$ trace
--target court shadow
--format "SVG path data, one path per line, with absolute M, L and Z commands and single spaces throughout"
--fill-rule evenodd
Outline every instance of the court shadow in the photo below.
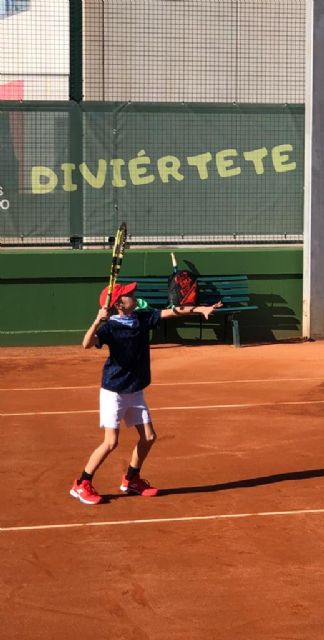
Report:
M 107 504 L 115 500 L 123 499 L 132 497 L 136 497 L 137 494 L 132 494 L 122 493 L 122 492 L 118 494 L 101 494 L 102 499 L 101 504 Z
M 322 469 L 313 469 L 300 471 L 288 472 L 284 473 L 232 481 L 228 482 L 209 485 L 193 486 L 179 487 L 175 487 L 164 489 L 160 489 L 157 498 L 172 495 L 178 495 L 200 493 L 208 493 L 224 491 L 228 490 L 254 487 L 264 485 L 268 485 L 287 481 L 302 480 L 320 477 L 324 477 L 324 468 Z M 127 494 L 121 493 L 119 494 L 107 494 L 102 496 L 102 503 L 108 503 L 114 500 L 136 497 L 136 494 Z
M 319 477 L 324 477 L 324 468 L 322 469 L 316 469 L 297 471 L 258 477 L 209 485 L 180 487 L 161 489 L 157 497 L 161 497 L 169 495 L 176 495 L 198 493 L 204 493 L 224 491 L 239 488 L 247 488 L 283 482 L 287 481 L 302 480 Z

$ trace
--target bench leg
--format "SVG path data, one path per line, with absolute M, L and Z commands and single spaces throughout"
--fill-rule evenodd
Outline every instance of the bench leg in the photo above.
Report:
M 233 345 L 236 347 L 240 347 L 240 339 L 239 324 L 237 319 L 236 318 L 232 318 L 231 320 L 232 324 L 233 340 Z

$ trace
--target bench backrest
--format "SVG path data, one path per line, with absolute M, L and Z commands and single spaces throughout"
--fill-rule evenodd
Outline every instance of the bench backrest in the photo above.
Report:
M 206 275 L 202 276 L 197 276 L 199 291 L 199 304 L 212 304 L 221 298 L 225 305 L 243 307 L 249 303 L 248 279 L 247 275 L 215 276 Z M 133 278 L 125 277 L 120 277 L 117 282 L 124 283 L 135 281 L 138 283 L 136 293 L 137 297 L 145 299 L 151 306 L 163 308 L 168 306 L 168 276 L 144 276 L 134 277 Z

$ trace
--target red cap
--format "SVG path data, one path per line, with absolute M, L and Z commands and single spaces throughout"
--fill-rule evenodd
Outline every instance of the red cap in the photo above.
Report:
M 112 307 L 117 301 L 120 296 L 132 294 L 135 290 L 137 286 L 137 282 L 133 282 L 124 285 L 120 284 L 116 284 L 113 289 L 110 302 L 109 307 Z M 107 287 L 102 290 L 100 294 L 99 303 L 101 307 L 105 306 L 107 297 L 108 287 Z

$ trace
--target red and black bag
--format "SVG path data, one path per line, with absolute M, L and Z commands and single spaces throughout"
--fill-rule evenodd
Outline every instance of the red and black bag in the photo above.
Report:
M 198 293 L 199 293 L 197 280 L 194 274 L 184 269 L 172 274 L 168 279 L 168 296 L 170 305 L 178 306 L 187 305 L 196 305 L 198 301 Z

